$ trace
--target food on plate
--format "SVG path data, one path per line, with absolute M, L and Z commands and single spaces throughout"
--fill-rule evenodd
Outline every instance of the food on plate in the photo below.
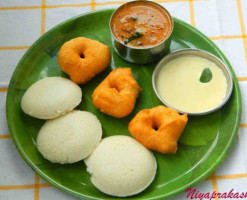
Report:
M 171 34 L 173 25 L 171 17 L 167 11 L 162 7 L 155 3 L 148 1 L 134 1 L 123 5 L 116 11 L 112 17 L 111 22 L 111 28 L 112 32 L 116 39 L 129 46 L 140 47 L 140 48 L 145 47 L 154 46 L 160 43 L 168 38 Z
M 148 187 L 154 179 L 156 172 L 157 165 L 156 160 L 152 152 L 147 149 L 142 145 L 134 139 L 128 136 L 118 135 L 115 136 L 107 137 L 103 139 L 92 154 L 88 158 L 84 160 L 87 166 L 87 170 L 91 175 L 91 181 L 95 187 L 99 189 L 102 192 L 111 195 L 120 197 L 124 197 L 132 195 L 139 193 Z
M 137 96 L 141 89 L 136 81 L 133 76 L 130 68 L 117 68 L 112 71 L 100 84 L 94 91 L 92 95 L 93 103 L 97 109 L 98 108 L 102 112 L 117 118 L 122 118 L 130 114 L 134 108 Z
M 23 97 L 21 101 L 21 107 L 24 112 L 29 115 L 36 118 L 43 119 L 50 119 L 55 118 L 68 112 L 74 109 L 81 102 L 82 94 L 80 87 L 68 79 L 60 77 L 48 77 L 43 79 L 36 82 L 28 88 Z
M 37 139 L 37 147 L 41 154 L 48 160 L 54 163 L 59 163 L 63 164 L 68 163 L 73 163 L 81 160 L 85 158 L 91 154 L 99 143 L 101 139 L 102 135 L 102 129 L 101 124 L 97 117 L 91 113 L 84 111 L 74 111 L 55 119 L 49 120 L 42 126 L 39 132 Z
M 216 64 L 208 59 L 199 56 L 191 55 L 185 55 L 176 58 L 172 60 L 167 63 L 161 68 L 157 77 L 156 86 L 157 84 L 157 90 L 161 98 L 170 106 L 174 108 L 184 112 L 195 113 L 207 111 L 214 108 L 221 103 L 224 98 L 226 94 L 227 86 L 227 82 L 223 72 Z M 205 82 L 201 82 L 200 78 L 202 74 L 206 70 L 211 75 L 209 80 Z
M 62 46 L 59 52 L 58 57 L 58 63 L 60 67 L 63 71 L 69 75 L 72 81 L 78 84 L 84 84 L 90 80 L 96 75 L 102 72 L 108 65 L 110 61 L 111 56 L 109 47 L 98 41 L 82 37 L 78 37 L 67 42 Z
M 188 119 L 187 114 L 181 115 L 176 111 L 164 106 L 159 106 L 149 109 L 142 110 L 136 114 L 136 115 L 131 121 L 128 128 L 132 136 L 146 147 L 149 149 L 157 151 L 161 153 L 168 154 L 176 153 L 177 149 L 177 142 L 186 125 Z

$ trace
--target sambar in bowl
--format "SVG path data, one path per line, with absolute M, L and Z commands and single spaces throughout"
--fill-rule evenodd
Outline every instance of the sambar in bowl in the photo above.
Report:
M 173 20 L 171 16 L 167 10 L 163 7 L 155 2 L 138 0 L 140 1 L 132 1 L 122 5 L 113 13 L 110 22 L 110 27 L 113 45 L 115 50 L 121 57 L 130 62 L 141 64 L 145 64 L 150 63 L 157 61 L 162 58 L 165 54 L 169 52 L 169 49 L 171 41 L 171 36 L 173 28 Z

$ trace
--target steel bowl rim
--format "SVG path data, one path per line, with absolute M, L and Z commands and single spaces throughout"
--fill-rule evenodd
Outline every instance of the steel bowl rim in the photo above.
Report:
M 215 55 L 207 51 L 200 49 L 190 48 L 186 48 L 184 49 L 179 49 L 172 52 L 163 57 L 156 65 L 153 72 L 152 77 L 152 86 L 154 91 L 156 95 L 162 103 L 166 106 L 178 111 L 178 112 L 183 114 L 187 113 L 189 115 L 193 116 L 197 116 L 209 114 L 219 109 L 224 106 L 229 99 L 232 93 L 233 89 L 233 81 L 231 73 L 226 64 L 220 59 Z M 158 69 L 159 71 L 161 67 L 161 65 L 164 61 L 165 60 L 172 56 L 181 52 L 199 52 L 203 54 L 209 55 L 209 57 L 212 57 L 218 61 L 225 69 L 227 73 L 222 72 L 226 78 L 226 73 L 229 78 L 229 81 L 227 81 L 227 85 L 229 88 L 229 90 L 225 92 L 227 92 L 227 93 L 221 102 L 216 106 L 208 110 L 201 112 L 186 112 L 176 108 L 167 103 L 164 99 L 162 99 L 157 90 L 156 85 L 156 81 Z M 215 64 L 218 66 L 216 63 Z
M 159 4 L 155 2 L 147 0 L 134 0 L 125 3 L 118 7 L 112 14 L 109 21 L 109 25 L 111 36 L 112 37 L 118 42 L 120 43 L 127 48 L 139 50 L 150 50 L 159 46 L 165 43 L 171 36 L 173 32 L 174 28 L 174 23 L 173 18 L 170 13 L 166 8 Z M 112 31 L 111 27 L 111 23 L 113 15 L 122 7 L 127 4 L 134 2 L 136 2 L 139 1 L 148 2 L 156 5 L 164 10 L 168 15 L 171 21 L 171 30 L 169 34 L 166 39 L 161 42 L 158 44 L 153 46 L 147 47 L 135 47 L 126 45 L 121 41 L 116 38 Z

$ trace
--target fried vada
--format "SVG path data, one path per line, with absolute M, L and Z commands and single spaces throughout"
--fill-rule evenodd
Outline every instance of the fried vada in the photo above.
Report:
M 131 68 L 117 68 L 112 71 L 100 84 L 94 91 L 92 95 L 93 104 L 94 104 L 96 108 L 100 109 L 100 111 L 104 113 L 117 118 L 121 118 L 125 117 L 131 113 L 134 108 L 137 96 L 141 89 L 140 87 L 132 75 Z
M 176 153 L 177 149 L 177 142 L 186 125 L 188 119 L 187 114 L 181 115 L 176 111 L 167 107 L 163 106 L 159 106 L 149 109 L 141 110 L 131 121 L 128 128 L 132 136 L 146 147 L 152 150 L 158 151 L 158 152 L 166 154 L 171 154 Z
M 84 84 L 90 80 L 96 75 L 102 72 L 108 65 L 110 61 L 111 56 L 109 47 L 98 41 L 82 37 L 78 37 L 69 41 L 64 44 L 61 48 L 58 55 L 58 63 L 60 67 L 65 73 L 69 74 L 71 80 L 77 84 Z

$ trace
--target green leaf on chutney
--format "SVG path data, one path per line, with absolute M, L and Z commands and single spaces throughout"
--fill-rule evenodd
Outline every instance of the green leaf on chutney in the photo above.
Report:
M 208 68 L 204 68 L 204 70 L 203 70 L 201 75 L 200 78 L 200 82 L 205 83 L 210 82 L 212 78 L 212 73 L 210 69 Z

